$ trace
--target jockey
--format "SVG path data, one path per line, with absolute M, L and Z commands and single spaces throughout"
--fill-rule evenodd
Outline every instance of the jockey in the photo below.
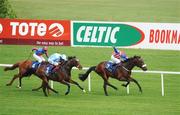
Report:
M 35 51 L 33 55 L 34 58 L 40 63 L 46 60 L 44 58 L 42 55 L 45 54 L 48 59 L 48 52 L 47 54 L 48 47 L 44 46 L 46 47 L 40 48 L 33 48 L 32 51 Z
M 48 62 L 52 64 L 53 65 L 57 66 L 58 64 L 62 62 L 67 61 L 67 58 L 65 54 L 53 53 L 55 54 L 53 54 L 48 58 Z
M 46 72 L 47 75 L 51 74 L 53 70 L 55 70 L 56 67 L 61 63 L 61 64 L 65 61 L 67 61 L 67 56 L 64 54 L 55 53 L 53 54 L 48 58 L 48 62 L 53 65 L 50 65 L 47 67 Z
M 122 61 L 124 61 L 128 59 L 128 58 L 124 52 L 123 51 L 119 51 L 117 48 L 113 47 L 114 51 L 111 56 L 111 59 L 114 64 L 118 64 Z

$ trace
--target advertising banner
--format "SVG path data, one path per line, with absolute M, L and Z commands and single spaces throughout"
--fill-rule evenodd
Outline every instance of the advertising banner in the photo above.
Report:
M 33 45 L 50 45 L 55 46 L 53 45 L 60 46 L 69 46 L 70 44 L 70 21 L 66 20 L 30 20 L 12 19 L 0 19 L 0 44 L 14 44 Z
M 180 50 L 180 24 L 176 23 L 145 23 L 125 22 L 114 22 L 82 21 L 72 21 L 72 27 L 71 25 L 72 34 L 71 38 L 72 38 L 71 42 L 72 46 L 93 46 L 97 47 L 106 46 L 114 46 L 128 48 L 134 48 L 155 49 L 176 50 Z

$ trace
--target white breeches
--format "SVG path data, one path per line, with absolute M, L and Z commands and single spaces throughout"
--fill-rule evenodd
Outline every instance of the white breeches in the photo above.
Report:
M 39 56 L 34 53 L 33 56 L 40 64 L 42 61 L 45 61 L 44 57 L 40 56 Z
M 59 63 L 51 60 L 52 59 L 48 59 L 48 62 L 52 64 L 53 65 L 57 66 Z
M 111 58 L 112 62 L 117 64 L 121 62 L 120 59 L 115 58 L 112 54 Z

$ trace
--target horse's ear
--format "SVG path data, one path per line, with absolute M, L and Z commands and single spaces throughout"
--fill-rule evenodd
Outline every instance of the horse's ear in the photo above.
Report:
M 68 56 L 68 60 L 72 59 L 72 57 L 70 56 Z
M 137 58 L 136 54 L 135 56 L 134 54 L 134 58 Z
M 69 60 L 77 57 L 75 56 L 68 56 L 68 60 Z
M 135 55 L 134 58 L 142 58 L 139 56 Z

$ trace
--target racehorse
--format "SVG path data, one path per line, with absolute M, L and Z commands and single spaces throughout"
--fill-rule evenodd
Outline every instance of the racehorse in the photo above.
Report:
M 73 67 L 77 67 L 78 69 L 82 69 L 81 63 L 80 65 L 78 58 L 77 60 L 75 56 L 71 56 L 73 57 L 68 57 L 68 61 L 67 61 L 63 64 L 61 66 L 64 70 L 65 73 L 67 73 L 68 77 L 64 78 L 65 81 L 69 83 L 77 85 L 83 92 L 86 92 L 77 82 L 71 79 L 71 71 Z M 47 77 L 48 79 L 49 81 L 49 79 L 54 80 L 54 77 L 57 77 L 53 75 L 55 75 L 55 74 Z M 43 87 L 43 82 L 42 85 L 39 87 L 35 89 L 32 90 L 35 91 L 36 91 Z
M 73 83 L 73 79 L 72 82 L 70 76 L 67 75 L 69 74 L 65 72 L 64 68 L 61 67 L 61 65 L 58 65 L 57 70 L 56 68 L 55 75 L 57 76 L 47 76 L 45 72 L 46 68 L 49 63 L 46 62 L 41 64 L 38 68 L 38 69 L 34 71 L 32 68 L 32 63 L 34 63 L 30 60 L 26 60 L 26 61 L 19 62 L 10 67 L 7 67 L 3 70 L 7 71 L 8 70 L 13 70 L 18 67 L 19 67 L 19 73 L 14 75 L 14 76 L 11 81 L 7 84 L 7 86 L 12 85 L 13 81 L 18 78 L 19 78 L 19 87 L 21 87 L 21 80 L 23 77 L 30 76 L 32 74 L 36 75 L 38 77 L 43 80 L 42 85 L 43 91 L 45 96 L 47 96 L 46 90 L 47 88 L 51 90 L 56 93 L 59 93 L 53 89 L 48 85 L 48 81 L 49 79 L 60 82 L 61 83 L 68 86 L 68 89 L 66 93 L 65 92 L 66 96 L 68 94 L 70 90 L 70 86 L 68 82 L 64 80 L 69 78 L 69 81 L 74 84 L 78 82 Z M 80 70 L 82 67 L 78 60 L 74 57 L 75 58 L 68 58 L 70 59 L 69 61 L 69 66 L 70 66 L 70 64 L 72 64 L 71 66 L 77 66 Z M 72 68 L 73 67 L 69 67 L 70 68 Z M 75 62 L 77 63 L 74 63 Z M 75 64 L 77 65 L 74 65 Z M 82 89 L 83 91 L 83 88 Z
M 129 58 L 125 61 L 118 65 L 117 66 L 117 67 L 114 72 L 115 73 L 110 72 L 106 69 L 106 65 L 108 62 L 106 61 L 100 62 L 98 65 L 90 67 L 86 72 L 87 73 L 81 74 L 79 74 L 79 79 L 83 81 L 85 81 L 90 73 L 90 72 L 94 71 L 103 78 L 104 82 L 103 88 L 104 88 L 105 95 L 108 96 L 107 90 L 107 86 L 109 86 L 116 90 L 117 90 L 117 87 L 116 87 L 108 82 L 109 77 L 111 77 L 120 81 L 126 81 L 127 83 L 122 85 L 122 86 L 127 87 L 127 86 L 131 81 L 137 84 L 138 87 L 140 92 L 142 92 L 142 89 L 140 85 L 135 79 L 131 77 L 131 73 L 132 69 L 136 66 L 140 68 L 144 71 L 148 70 L 147 69 L 146 65 L 143 60 L 140 56 L 136 56 Z

